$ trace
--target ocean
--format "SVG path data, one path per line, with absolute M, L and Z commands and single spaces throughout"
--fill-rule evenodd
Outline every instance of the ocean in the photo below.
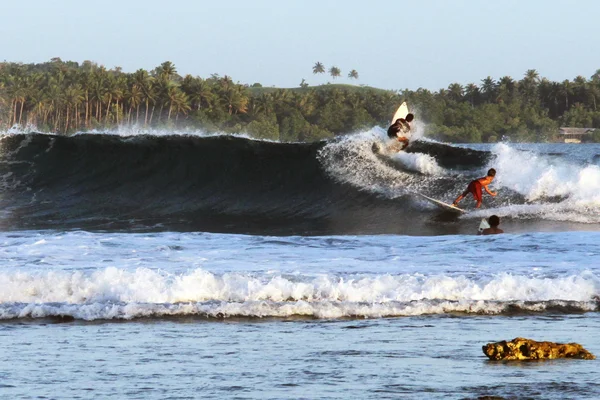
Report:
M 405 154 L 381 154 L 386 132 L 376 128 L 323 142 L 309 144 L 256 141 L 243 136 L 207 135 L 197 132 L 100 132 L 66 137 L 35 133 L 4 133 L 0 146 L 0 399 L 85 399 L 90 398 L 165 399 L 388 399 L 531 399 L 600 398 L 600 378 L 596 361 L 490 362 L 481 350 L 486 343 L 522 337 L 553 342 L 578 342 L 598 357 L 600 344 L 600 144 L 526 144 L 452 145 L 426 140 L 414 141 Z M 491 187 L 499 196 L 484 196 L 483 208 L 475 211 L 472 198 L 462 200 L 466 215 L 449 213 L 420 198 L 419 193 L 449 202 L 491 166 L 499 172 Z M 498 214 L 505 235 L 476 236 L 480 220 Z

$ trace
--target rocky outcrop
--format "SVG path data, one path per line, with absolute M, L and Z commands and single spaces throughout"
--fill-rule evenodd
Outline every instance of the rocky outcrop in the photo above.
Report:
M 490 360 L 535 360 L 565 358 L 571 358 L 591 360 L 596 357 L 579 344 L 575 343 L 569 343 L 565 344 L 550 342 L 539 342 L 529 339 L 519 337 L 509 341 L 504 341 L 493 343 L 488 343 L 482 347 L 484 353 Z

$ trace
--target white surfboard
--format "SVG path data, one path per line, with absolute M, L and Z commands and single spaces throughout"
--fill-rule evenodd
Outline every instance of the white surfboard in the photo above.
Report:
M 479 231 L 480 233 L 484 231 L 483 230 L 491 228 L 490 227 L 490 226 L 486 218 L 482 219 L 480 224 L 479 227 Z
M 406 118 L 407 114 L 409 113 L 408 109 L 407 104 L 406 102 L 403 102 L 399 107 L 395 113 L 392 119 L 392 125 L 397 119 L 402 118 Z
M 419 195 L 433 204 L 445 210 L 451 211 L 457 213 L 466 213 L 466 211 L 462 209 L 435 199 L 424 195 L 419 193 Z

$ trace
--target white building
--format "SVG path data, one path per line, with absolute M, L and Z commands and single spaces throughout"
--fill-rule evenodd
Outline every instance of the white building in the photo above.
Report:
M 595 129 L 593 128 L 579 128 L 563 127 L 559 127 L 559 135 L 564 141 L 564 143 L 580 143 L 583 141 L 591 140 L 591 136 Z

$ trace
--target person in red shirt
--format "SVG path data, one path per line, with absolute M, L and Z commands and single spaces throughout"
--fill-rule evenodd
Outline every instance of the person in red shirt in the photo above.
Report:
M 482 189 L 484 189 L 488 194 L 496 197 L 497 193 L 492 192 L 488 189 L 488 185 L 493 181 L 496 174 L 496 170 L 492 168 L 493 169 L 488 170 L 487 176 L 471 181 L 468 186 L 466 190 L 460 195 L 456 198 L 452 205 L 457 206 L 460 201 L 467 195 L 470 193 L 472 194 L 474 199 L 477 201 L 476 208 L 480 208 L 482 201 Z

